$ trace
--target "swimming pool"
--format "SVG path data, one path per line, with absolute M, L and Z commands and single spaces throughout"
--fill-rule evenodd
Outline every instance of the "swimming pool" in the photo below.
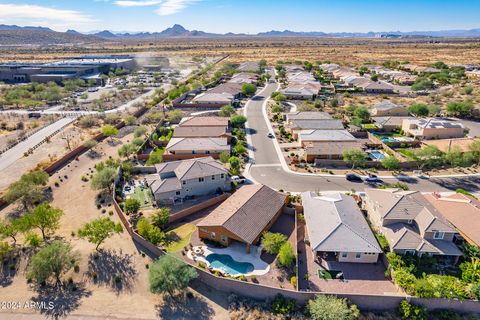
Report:
M 391 142 L 396 142 L 398 141 L 394 138 L 390 137 L 383 137 L 381 138 L 382 142 L 386 143 Z
M 385 154 L 377 150 L 371 150 L 373 151 L 369 151 L 368 153 L 371 159 L 375 161 L 376 160 L 382 160 L 386 158 Z
M 253 264 L 244 262 L 239 262 L 233 259 L 230 255 L 212 253 L 204 258 L 208 261 L 211 268 L 221 270 L 231 275 L 237 275 L 248 274 L 254 270 Z

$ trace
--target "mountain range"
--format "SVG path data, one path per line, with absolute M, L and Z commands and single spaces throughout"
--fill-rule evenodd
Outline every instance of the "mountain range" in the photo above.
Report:
M 422 31 L 400 32 L 402 31 L 378 32 L 329 32 L 331 33 L 313 31 L 311 32 L 300 32 L 287 30 L 281 31 L 275 30 L 253 34 L 224 33 L 226 34 L 210 33 L 197 30 L 187 30 L 183 26 L 176 24 L 160 32 L 139 32 L 135 33 L 127 32 L 114 32 L 107 30 L 85 33 L 81 33 L 74 30 L 69 30 L 65 32 L 57 32 L 47 27 L 26 26 L 6 25 L 0 24 L 0 45 L 23 45 L 28 44 L 35 45 L 87 43 L 109 41 L 134 41 L 151 40 L 169 38 L 186 38 L 195 37 L 199 38 L 203 37 L 207 38 L 226 37 L 317 37 L 358 38 L 373 38 L 377 37 L 394 38 L 480 38 L 480 29 L 460 30 Z

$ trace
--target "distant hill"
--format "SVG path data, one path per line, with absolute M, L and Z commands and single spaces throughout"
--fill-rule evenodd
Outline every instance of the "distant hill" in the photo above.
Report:
M 12 30 L 0 30 L 0 45 L 51 45 L 68 44 L 91 43 L 106 41 L 106 39 L 102 39 L 94 36 L 79 34 L 71 32 L 67 33 L 66 32 L 44 31 L 24 29 L 16 29 Z
M 25 26 L 23 27 L 15 25 L 10 25 L 0 24 L 0 31 L 7 30 L 22 30 L 39 31 L 43 31 L 52 32 L 54 31 L 49 28 L 45 27 Z
M 159 32 L 139 32 L 135 33 L 123 32 L 114 32 L 109 30 L 95 31 L 88 33 L 80 33 L 74 30 L 69 30 L 66 32 L 56 32 L 48 28 L 43 27 L 8 25 L 0 25 L 0 45 L 40 45 L 57 44 L 86 43 L 108 41 L 151 41 L 156 39 L 175 38 L 200 38 L 237 37 L 320 37 L 343 38 L 458 38 L 480 38 L 480 29 L 460 30 L 422 31 L 402 32 L 398 31 L 378 32 L 333 32 L 329 33 L 318 31 L 299 32 L 288 30 L 281 31 L 273 30 L 252 35 L 233 33 L 229 32 L 224 34 L 209 33 L 198 30 L 189 30 L 178 24 Z

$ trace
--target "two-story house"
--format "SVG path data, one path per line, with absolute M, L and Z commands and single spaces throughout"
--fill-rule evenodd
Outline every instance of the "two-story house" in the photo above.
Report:
M 221 162 L 215 160 L 211 157 L 192 159 L 180 161 L 174 161 L 155 165 L 157 173 L 150 175 L 146 178 L 148 185 L 151 189 L 156 201 L 160 204 L 170 204 L 181 203 L 185 198 L 199 196 L 211 195 L 230 190 L 230 182 L 227 170 Z
M 462 253 L 453 242 L 454 237 L 457 232 L 454 226 L 444 218 L 442 214 L 418 191 L 405 191 L 397 189 L 368 189 L 365 191 L 366 197 L 364 207 L 368 212 L 368 216 L 375 229 L 386 237 L 391 250 L 399 254 L 430 255 L 439 257 L 446 262 L 455 264 Z

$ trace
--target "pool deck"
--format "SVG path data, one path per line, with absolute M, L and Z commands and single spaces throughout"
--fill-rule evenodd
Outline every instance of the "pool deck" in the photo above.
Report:
M 196 246 L 191 250 L 187 251 L 187 257 L 192 260 L 197 262 L 201 261 L 210 267 L 210 263 L 204 258 L 211 254 L 222 254 L 231 256 L 233 260 L 240 262 L 251 263 L 255 269 L 253 271 L 243 275 L 248 276 L 253 276 L 251 275 L 259 276 L 263 275 L 269 272 L 271 266 L 260 258 L 261 254 L 261 249 L 257 246 L 251 246 L 251 253 L 247 254 L 245 251 L 245 245 L 238 243 L 232 243 L 229 247 L 225 248 L 218 248 L 206 246 Z M 193 255 L 193 251 L 199 247 L 204 252 L 202 256 Z M 212 268 L 212 269 L 220 271 L 225 273 L 225 271 L 221 269 Z

